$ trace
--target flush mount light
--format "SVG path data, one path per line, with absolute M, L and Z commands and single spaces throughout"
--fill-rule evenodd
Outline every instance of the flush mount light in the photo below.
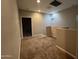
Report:
M 40 0 L 37 0 L 37 3 L 40 3 Z
M 40 12 L 40 10 L 37 11 Z
M 58 6 L 62 3 L 56 0 L 54 0 L 54 1 L 49 4 L 56 7 Z

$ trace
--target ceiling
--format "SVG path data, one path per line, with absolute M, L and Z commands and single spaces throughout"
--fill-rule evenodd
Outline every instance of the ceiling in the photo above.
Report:
M 18 0 L 18 3 L 19 9 L 27 10 L 32 11 L 36 11 L 40 10 L 42 12 L 47 13 L 51 13 L 59 11 L 70 7 L 73 5 L 77 5 L 77 0 L 57 0 L 63 3 L 57 7 L 51 6 L 50 3 L 54 0 L 40 0 L 40 2 L 41 3 L 37 4 L 36 0 Z

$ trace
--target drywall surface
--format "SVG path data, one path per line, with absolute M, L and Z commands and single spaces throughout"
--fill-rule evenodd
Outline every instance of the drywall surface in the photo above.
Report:
M 76 30 L 68 29 L 56 29 L 56 38 L 57 40 L 56 41 L 57 45 L 64 49 L 73 55 L 76 56 L 77 52 L 77 31 Z
M 21 31 L 21 36 L 23 36 L 23 35 L 22 31 L 23 33 L 22 28 L 22 17 L 30 17 L 32 21 L 32 35 L 42 34 L 46 34 L 46 28 L 47 26 L 51 26 L 51 25 L 50 21 L 51 23 L 50 16 L 49 15 L 35 12 L 31 12 L 23 10 L 19 10 L 20 17 L 20 21 Z
M 1 3 L 1 13 L 2 11 L 1 16 L 1 47 L 2 59 L 20 59 L 20 41 L 21 43 L 20 34 L 20 30 L 19 23 L 18 10 L 16 0 L 2 0 Z
M 30 17 L 32 20 L 32 35 L 41 34 L 46 34 L 46 28 L 47 26 L 51 26 L 52 28 L 57 27 L 65 27 L 63 26 L 73 28 L 75 28 L 73 29 L 77 28 L 77 6 L 73 6 L 69 8 L 56 13 L 51 14 L 53 15 L 45 14 L 44 14 L 33 12 L 28 11 L 24 10 L 19 10 L 20 18 L 20 24 L 21 32 L 21 36 L 23 36 L 23 34 L 22 31 L 23 33 L 22 28 L 22 17 Z
M 69 8 L 56 13 L 53 13 L 52 17 L 51 15 L 52 20 L 51 18 L 51 23 L 52 27 L 65 27 L 63 26 L 73 28 L 77 28 L 77 19 L 78 21 L 77 16 L 78 15 L 77 12 L 78 14 L 77 7 L 78 6 L 73 6 Z
M 51 18 L 51 23 L 53 35 L 57 37 L 56 41 L 57 45 L 64 49 L 73 55 L 76 56 L 77 52 L 77 25 L 78 25 L 77 21 L 78 21 L 77 17 L 78 13 L 77 15 L 78 10 L 77 12 L 77 6 L 73 6 L 69 8 L 61 11 L 53 14 L 51 17 L 52 19 Z M 68 27 L 72 30 L 67 30 L 69 29 L 65 30 L 64 31 L 64 27 Z M 62 29 L 58 29 L 59 28 L 60 28 L 63 27 Z M 57 29 L 57 32 L 56 30 Z

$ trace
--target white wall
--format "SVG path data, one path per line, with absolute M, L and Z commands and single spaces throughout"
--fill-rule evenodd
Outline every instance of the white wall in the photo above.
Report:
M 54 19 L 51 20 L 51 24 L 53 30 L 54 28 L 55 30 L 51 32 L 54 32 L 54 35 L 56 35 L 56 42 L 58 46 L 64 49 L 70 53 L 75 56 L 78 56 L 76 55 L 77 53 L 76 54 L 77 48 L 77 31 L 72 29 L 77 29 L 77 24 L 78 26 L 77 22 L 78 18 L 77 20 L 77 6 L 73 6 L 69 8 L 61 11 L 57 13 L 55 13 L 50 17 Z M 57 29 L 56 31 L 56 28 L 60 28 L 58 27 L 70 27 L 71 29 L 72 30 L 66 29 Z
M 16 0 L 2 0 L 1 3 L 1 13 L 2 11 L 1 16 L 1 47 L 2 59 L 20 59 L 20 43 L 21 39 L 20 38 L 20 34 L 19 21 L 18 14 L 18 10 L 16 2 Z
M 55 26 L 59 27 L 63 27 L 64 26 L 72 28 L 77 28 L 77 23 L 76 19 L 77 21 L 76 16 L 78 15 L 77 12 L 77 6 L 73 6 L 69 8 L 56 13 L 53 13 L 52 17 L 50 17 L 54 19 L 51 21 L 52 28 L 53 27 L 57 27 Z
M 59 27 L 68 26 L 66 27 L 76 28 L 77 26 L 76 22 L 77 10 L 77 6 L 73 6 L 69 8 L 56 13 L 54 13 L 51 15 L 47 14 L 43 14 L 34 12 L 31 12 L 23 10 L 19 10 L 20 17 L 21 27 L 21 37 L 22 35 L 22 16 L 27 17 L 31 17 L 32 19 L 32 33 L 33 35 L 40 34 L 46 34 L 46 26 Z
M 46 14 L 39 13 L 35 12 L 31 12 L 23 10 L 19 10 L 20 17 L 20 21 L 21 31 L 21 35 L 23 38 L 23 34 L 22 31 L 23 33 L 22 28 L 22 17 L 31 17 L 32 23 L 32 35 L 42 34 L 46 34 L 46 26 L 50 26 L 51 25 L 50 21 L 51 22 L 49 18 L 50 18 L 50 16 Z

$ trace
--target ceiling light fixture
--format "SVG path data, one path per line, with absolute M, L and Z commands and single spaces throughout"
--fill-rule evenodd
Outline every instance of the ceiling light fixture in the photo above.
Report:
M 37 11 L 40 12 L 40 10 Z
M 37 0 L 37 3 L 40 3 L 40 0 Z

